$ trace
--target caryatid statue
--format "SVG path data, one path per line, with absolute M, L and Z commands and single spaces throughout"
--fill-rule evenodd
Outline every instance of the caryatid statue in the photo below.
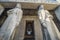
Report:
M 45 18 L 45 13 L 44 6 L 42 4 L 39 8 L 38 13 L 39 18 L 42 24 L 44 22 Z
M 21 20 L 23 13 L 22 8 L 21 10 L 21 5 L 18 3 L 15 8 L 12 9 L 6 12 L 9 14 L 7 15 L 14 14 L 17 16 L 17 26 Z
M 45 13 L 44 6 L 42 4 L 39 8 L 38 13 L 39 18 L 42 25 L 43 24 L 45 27 Z
M 50 36 L 51 38 L 51 40 L 56 40 L 56 38 L 53 32 L 52 28 L 51 19 L 53 19 L 53 17 L 54 16 L 50 15 L 49 11 L 45 10 L 44 9 L 43 5 L 41 5 L 41 7 L 39 9 L 38 14 L 40 21 L 43 26 L 47 28 L 48 31 Z M 44 30 L 46 33 L 47 31 L 45 31 L 46 29 Z M 46 36 L 48 37 L 47 34 Z
M 42 4 L 39 8 L 38 13 L 39 18 L 41 22 L 44 26 L 46 25 L 45 22 L 51 19 L 48 19 L 52 17 L 52 15 L 50 15 L 50 13 L 46 10 L 44 10 L 44 6 Z
M 8 16 L 1 28 L 1 29 L 0 33 L 4 35 L 0 36 L 5 40 L 9 40 L 13 32 L 16 27 L 16 25 L 17 27 L 20 22 L 22 17 L 23 12 L 22 14 L 21 5 L 19 4 L 17 4 L 16 7 L 7 11 Z

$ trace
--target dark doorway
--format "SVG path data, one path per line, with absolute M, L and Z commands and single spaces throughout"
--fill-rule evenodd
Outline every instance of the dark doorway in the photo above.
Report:
M 26 27 L 25 32 L 24 40 L 34 40 L 35 36 L 34 38 L 34 21 L 28 21 L 27 19 L 26 23 Z

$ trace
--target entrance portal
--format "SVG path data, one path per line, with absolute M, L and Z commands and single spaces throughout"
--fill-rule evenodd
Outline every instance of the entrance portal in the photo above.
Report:
M 26 24 L 25 33 L 24 40 L 34 40 L 34 21 L 28 21 L 27 19 Z

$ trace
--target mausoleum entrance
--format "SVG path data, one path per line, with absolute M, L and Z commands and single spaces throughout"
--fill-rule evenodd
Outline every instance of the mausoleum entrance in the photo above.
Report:
M 34 40 L 35 39 L 34 28 L 34 21 L 32 20 L 33 21 L 30 20 L 26 20 L 26 26 L 25 31 L 24 40 Z

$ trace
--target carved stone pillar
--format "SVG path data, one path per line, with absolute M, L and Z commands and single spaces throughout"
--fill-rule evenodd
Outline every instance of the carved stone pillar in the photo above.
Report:
M 48 33 L 49 35 L 51 40 L 57 40 L 52 29 L 52 25 L 51 24 L 50 19 L 52 19 L 52 17 L 47 10 L 44 10 L 44 6 L 42 4 L 39 8 L 38 15 L 40 21 L 44 28 L 45 29 L 41 28 L 44 30 L 45 37 L 47 37 L 43 40 L 49 40 Z M 47 31 L 45 31 L 45 30 L 46 30 Z
M 4 10 L 4 8 L 1 4 L 0 7 L 0 16 Z
M 13 32 L 16 27 L 16 25 L 17 27 L 20 22 L 22 18 L 23 13 L 22 12 L 21 5 L 19 4 L 18 3 L 16 7 L 12 9 L 7 11 L 8 17 L 2 26 L 1 31 L 0 29 L 0 34 L 2 34 L 2 39 L 5 40 L 10 40 L 10 38 Z

